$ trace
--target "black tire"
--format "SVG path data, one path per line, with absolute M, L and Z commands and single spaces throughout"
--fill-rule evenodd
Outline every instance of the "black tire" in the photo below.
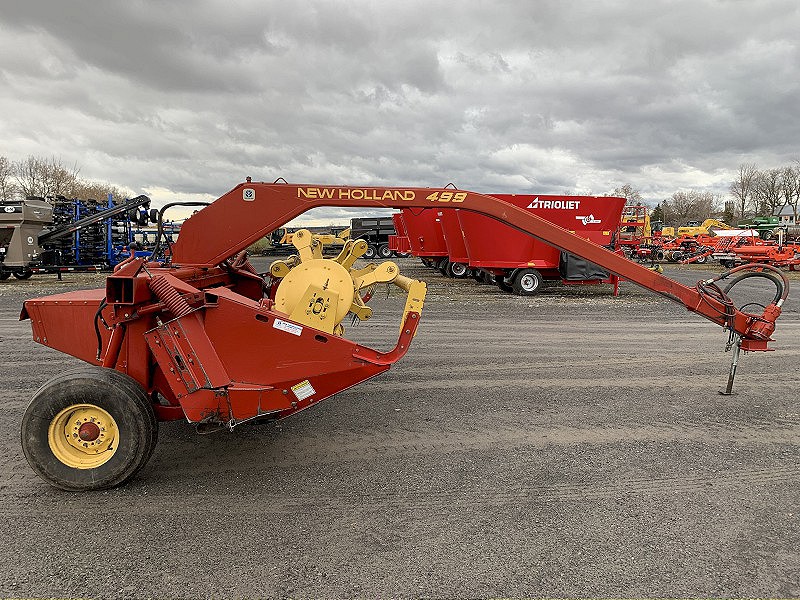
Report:
M 26 280 L 32 277 L 33 271 L 29 268 L 21 268 L 13 271 L 13 275 L 16 279 L 21 280 Z
M 497 286 L 503 291 L 509 293 L 513 293 L 513 286 L 505 282 L 504 276 L 500 275 L 494 276 L 494 280 Z
M 368 244 L 367 249 L 363 256 L 363 258 L 368 259 L 372 259 L 376 258 L 377 254 L 377 250 L 375 246 L 372 244 Z
M 443 258 L 438 262 L 437 266 L 437 270 L 444 276 L 449 276 L 448 267 L 450 263 L 448 258 Z
M 135 475 L 148 462 L 157 442 L 158 426 L 151 402 L 140 386 L 130 377 L 113 369 L 85 366 L 67 372 L 52 379 L 36 392 L 23 417 L 21 433 L 23 451 L 28 462 L 35 472 L 54 487 L 70 491 L 85 491 L 107 489 L 120 485 Z M 100 439 L 99 445 L 108 444 L 107 448 L 94 454 L 82 449 L 74 450 L 74 445 L 61 429 L 63 422 L 68 424 L 80 411 L 87 411 L 100 417 L 96 422 L 100 423 L 108 417 L 112 419 L 117 432 L 107 442 Z M 97 462 L 80 468 L 77 456 Z M 80 444 L 77 434 L 73 432 L 74 441 Z
M 720 263 L 723 267 L 727 269 L 731 269 L 735 267 L 736 266 L 736 262 L 732 260 L 721 260 Z
M 457 262 L 450 262 L 448 265 L 448 276 L 458 279 L 462 279 L 467 277 L 471 274 L 468 266 L 463 263 Z
M 384 259 L 392 258 L 393 251 L 388 247 L 388 244 L 381 244 L 377 250 L 378 256 Z
M 538 294 L 542 286 L 543 280 L 541 274 L 535 269 L 520 269 L 515 276 L 512 285 L 514 294 L 522 296 L 530 296 Z
M 701 255 L 696 258 L 694 262 L 698 264 L 705 264 L 708 260 L 708 256 L 706 255 Z
M 5 280 L 6 280 L 11 276 L 11 272 L 7 270 L 3 269 L 0 269 L 0 281 Z

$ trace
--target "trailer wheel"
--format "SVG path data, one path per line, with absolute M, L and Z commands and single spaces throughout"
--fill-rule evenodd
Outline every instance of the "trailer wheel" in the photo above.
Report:
M 448 265 L 449 267 L 449 259 L 446 257 L 437 263 L 437 270 L 444 276 L 449 276 Z
M 29 268 L 25 267 L 25 268 L 18 269 L 13 271 L 14 277 L 19 280 L 25 280 L 29 279 L 33 275 L 33 271 Z
M 388 244 L 381 244 L 378 248 L 377 252 L 380 257 L 384 259 L 392 258 L 392 250 L 388 246 Z
M 448 268 L 448 275 L 454 278 L 461 279 L 468 277 L 469 273 L 468 267 L 463 263 L 457 262 L 449 263 Z
M 368 259 L 373 259 L 377 256 L 377 251 L 376 247 L 372 244 L 368 244 L 367 249 L 363 256 L 363 258 Z
M 705 264 L 708 260 L 708 256 L 706 255 L 701 255 L 696 258 L 695 262 L 698 264 Z
M 54 487 L 70 491 L 85 491 L 111 488 L 127 481 L 148 461 L 157 442 L 157 423 L 150 400 L 138 384 L 128 376 L 112 369 L 88 366 L 69 371 L 49 381 L 33 397 L 23 417 L 21 432 L 23 452 L 32 469 Z
M 513 291 L 516 295 L 527 296 L 538 294 L 542 284 L 542 276 L 536 269 L 521 269 L 517 274 L 512 285 Z

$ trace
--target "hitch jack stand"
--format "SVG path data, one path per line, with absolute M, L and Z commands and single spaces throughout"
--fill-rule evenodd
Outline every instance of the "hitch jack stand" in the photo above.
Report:
M 741 341 L 741 337 L 737 335 L 737 339 L 733 345 L 733 352 L 730 370 L 727 385 L 725 390 L 719 390 L 719 394 L 724 395 L 731 395 L 733 394 L 732 390 L 739 359 Z

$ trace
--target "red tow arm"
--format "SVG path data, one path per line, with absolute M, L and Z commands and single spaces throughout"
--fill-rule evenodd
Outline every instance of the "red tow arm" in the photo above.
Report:
M 500 220 L 553 246 L 590 261 L 615 274 L 681 304 L 741 337 L 741 348 L 748 351 L 765 351 L 788 291 L 788 281 L 776 270 L 771 279 L 781 278 L 783 287 L 774 301 L 766 307 L 760 316 L 738 311 L 715 282 L 728 277 L 742 269 L 737 268 L 691 288 L 628 260 L 518 207 L 491 196 L 449 188 L 412 188 L 303 185 L 253 182 L 248 179 L 196 214 L 183 224 L 179 238 L 172 248 L 172 266 L 209 268 L 219 264 L 304 212 L 321 206 L 455 209 L 475 212 Z

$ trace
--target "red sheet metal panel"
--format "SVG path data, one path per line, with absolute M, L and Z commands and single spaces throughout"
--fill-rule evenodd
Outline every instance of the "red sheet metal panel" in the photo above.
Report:
M 456 214 L 464 236 L 471 266 L 485 268 L 512 268 L 530 266 L 541 269 L 558 269 L 560 251 L 553 247 L 497 220 L 472 212 L 457 210 Z M 605 246 L 611 243 L 613 235 L 619 224 L 625 199 L 611 197 L 535 195 L 492 194 L 497 198 L 512 204 L 595 243 Z
M 448 256 L 447 247 L 442 229 L 438 219 L 438 209 L 403 209 L 402 214 L 411 247 L 412 255 L 420 257 L 443 257 Z
M 392 217 L 396 233 L 396 235 L 389 235 L 389 248 L 396 253 L 407 254 L 411 252 L 411 247 L 402 213 L 393 213 Z
M 468 264 L 469 262 L 469 256 L 464 237 L 458 217 L 458 210 L 443 210 L 438 213 L 439 220 L 443 232 L 450 262 Z

